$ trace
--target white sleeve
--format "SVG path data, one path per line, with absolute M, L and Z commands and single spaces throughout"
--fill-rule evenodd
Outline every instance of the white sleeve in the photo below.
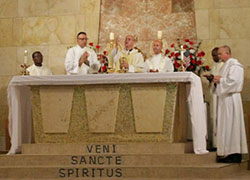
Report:
M 119 51 L 115 48 L 114 47 L 111 51 L 111 53 L 110 53 L 113 58 L 118 52 Z
M 244 71 L 242 67 L 238 65 L 232 65 L 229 70 L 229 71 L 226 75 L 226 76 L 221 78 L 219 84 L 217 84 L 216 90 L 216 94 L 220 96 L 232 93 L 237 93 L 241 91 L 242 89 L 244 77 Z
M 67 53 L 66 56 L 64 66 L 65 64 L 65 69 L 68 75 L 69 74 L 76 74 L 78 72 L 79 68 L 78 63 L 79 65 L 79 59 L 78 61 L 74 59 L 76 58 L 75 56 L 74 49 L 72 48 L 70 48 Z
M 148 58 L 144 64 L 144 72 L 149 72 L 150 70 L 149 64 L 149 60 Z
M 31 72 L 31 68 L 34 66 L 32 65 L 30 66 L 26 69 L 29 73 Z
M 89 62 L 89 66 L 86 65 L 87 71 L 88 73 L 92 73 L 98 71 L 100 69 L 101 65 L 98 59 L 97 60 L 97 56 L 95 52 L 93 51 L 89 51 L 91 52 L 87 52 L 90 54 L 88 58 Z
M 120 59 L 121 53 L 119 51 L 113 56 L 114 58 L 113 57 L 114 61 L 114 64 L 116 64 L 116 62 Z
M 167 56 L 166 58 L 166 61 L 165 72 L 173 72 L 174 71 L 174 67 L 172 62 L 171 59 L 170 60 Z
M 100 64 L 100 62 L 98 61 L 96 53 L 93 51 L 89 52 L 89 54 L 90 54 L 88 58 L 90 65 L 95 64 Z

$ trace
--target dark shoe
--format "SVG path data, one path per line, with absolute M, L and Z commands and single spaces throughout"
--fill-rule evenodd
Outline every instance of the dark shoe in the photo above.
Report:
M 224 156 L 216 156 L 216 162 L 220 163 L 223 162 L 226 157 Z
M 211 152 L 216 152 L 217 150 L 217 148 L 211 147 L 213 148 L 208 148 L 208 151 Z
M 222 158 L 221 159 L 218 155 L 217 158 L 217 162 L 222 163 L 241 163 L 242 157 L 242 155 L 240 154 L 234 153 L 236 154 L 231 154 L 226 157 Z

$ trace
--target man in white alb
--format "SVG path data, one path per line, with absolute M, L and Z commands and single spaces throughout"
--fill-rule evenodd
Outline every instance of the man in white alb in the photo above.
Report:
M 215 92 L 218 97 L 217 106 L 217 156 L 218 154 L 217 160 L 218 162 L 229 163 L 237 163 L 241 162 L 242 158 L 242 154 L 248 154 L 245 128 L 243 110 L 241 96 L 240 92 L 242 91 L 243 86 L 244 74 L 244 70 L 242 65 L 238 61 L 238 60 L 231 57 L 231 50 L 229 46 L 223 46 L 219 48 L 218 53 L 219 58 L 225 63 L 220 70 L 219 75 L 214 77 L 213 81 L 215 84 Z
M 163 44 L 161 40 L 155 40 L 153 44 L 153 49 L 154 55 L 145 62 L 145 72 L 162 72 L 160 73 L 167 72 L 173 72 L 174 70 L 173 64 L 171 60 L 167 57 L 162 54 L 162 50 Z
M 45 76 L 52 75 L 52 74 L 49 68 L 46 67 L 42 65 L 43 61 L 43 56 L 40 51 L 35 51 L 32 55 L 32 57 L 34 64 L 27 68 L 27 70 L 29 73 L 29 75 L 34 76 Z
M 139 50 L 134 47 L 136 41 L 135 37 L 131 35 L 127 35 L 125 41 L 125 49 L 122 50 L 114 49 L 112 53 L 114 57 L 114 61 L 116 73 L 117 72 L 121 71 L 119 70 L 124 70 L 132 73 L 135 72 L 143 72 L 144 63 L 144 59 L 142 54 Z
M 212 58 L 214 62 L 212 67 L 211 70 L 211 74 L 209 75 L 204 75 L 208 80 L 211 83 L 209 84 L 211 96 L 210 105 L 211 103 L 210 114 L 211 120 L 209 128 L 209 140 L 211 141 L 212 149 L 210 150 L 215 150 L 216 146 L 217 148 L 216 137 L 216 133 L 217 125 L 216 118 L 217 100 L 217 96 L 214 92 L 213 94 L 214 85 L 212 81 L 214 76 L 220 75 L 219 74 L 219 72 L 224 63 L 220 60 L 218 56 L 218 52 L 219 48 L 218 47 L 214 47 L 211 52 Z
M 84 32 L 79 32 L 77 36 L 77 43 L 79 44 L 69 49 L 66 55 L 65 63 L 64 63 L 66 71 L 68 75 L 78 75 L 87 74 L 92 71 L 94 71 L 98 72 L 99 68 L 100 68 L 100 64 L 97 58 L 97 56 L 94 50 L 87 47 L 87 39 L 88 41 L 87 34 Z

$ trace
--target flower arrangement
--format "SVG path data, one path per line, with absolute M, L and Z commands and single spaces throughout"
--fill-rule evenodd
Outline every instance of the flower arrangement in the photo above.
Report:
M 103 51 L 103 54 L 99 54 L 97 55 L 98 59 L 100 62 L 101 66 L 99 70 L 100 73 L 106 73 L 108 69 L 108 59 L 106 55 L 107 55 L 107 51 Z
M 92 42 L 89 43 L 89 48 L 93 49 L 97 55 L 97 58 L 100 63 L 101 67 L 100 65 L 99 73 L 106 73 L 108 68 L 108 64 L 107 51 L 103 51 L 103 53 L 100 53 L 100 50 L 101 46 L 99 45 L 94 46 L 94 43 Z
M 204 55 L 205 57 L 205 52 L 203 51 L 199 51 L 200 45 L 201 45 L 201 41 L 197 44 L 196 44 L 192 41 L 188 39 L 186 39 L 185 38 L 184 43 L 181 43 L 180 39 L 177 39 L 177 44 L 171 44 L 171 49 L 166 49 L 165 54 L 167 56 L 172 60 L 174 67 L 175 71 L 179 71 L 179 69 L 181 65 L 181 60 L 185 61 L 183 63 L 183 64 L 186 70 L 187 71 L 191 71 L 197 74 L 198 75 L 200 75 L 201 71 L 209 71 L 210 69 L 210 67 L 209 66 L 204 64 L 205 62 Z M 182 54 L 183 52 L 183 56 Z
M 89 44 L 89 48 L 93 49 L 98 55 L 100 49 L 100 45 L 96 45 L 95 47 L 93 42 L 90 42 Z

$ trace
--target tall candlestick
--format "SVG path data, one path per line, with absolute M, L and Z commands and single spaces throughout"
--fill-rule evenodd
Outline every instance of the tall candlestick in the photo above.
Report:
M 28 62 L 28 51 L 26 49 L 24 52 L 24 64 L 27 64 Z
M 114 33 L 111 32 L 110 35 L 110 40 L 114 40 Z
M 162 31 L 158 31 L 157 34 L 158 41 L 159 40 L 163 39 L 162 38 Z
M 183 45 L 181 45 L 181 60 L 184 60 L 184 54 Z

